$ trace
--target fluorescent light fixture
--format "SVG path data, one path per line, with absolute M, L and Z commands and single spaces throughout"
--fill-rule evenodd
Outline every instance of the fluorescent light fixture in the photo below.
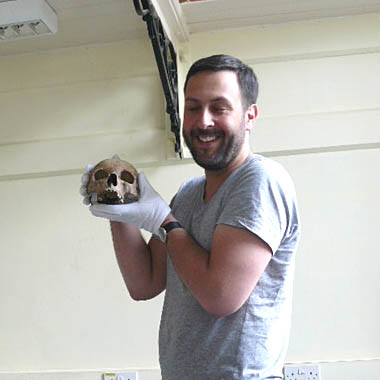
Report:
M 0 0 L 0 42 L 8 41 L 16 39 L 37 37 L 42 35 L 53 34 L 57 33 L 57 16 L 55 12 L 45 0 Z

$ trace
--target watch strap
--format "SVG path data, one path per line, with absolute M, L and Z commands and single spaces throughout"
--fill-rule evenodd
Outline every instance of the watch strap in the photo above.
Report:
M 183 228 L 181 224 L 179 222 L 173 221 L 171 222 L 170 222 L 164 225 L 163 227 L 165 230 L 167 234 L 172 230 L 176 228 Z

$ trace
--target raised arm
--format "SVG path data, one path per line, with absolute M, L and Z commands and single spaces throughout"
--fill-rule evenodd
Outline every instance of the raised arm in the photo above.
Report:
M 133 299 L 142 300 L 153 298 L 164 290 L 166 286 L 166 249 L 153 238 L 147 245 L 141 234 L 141 228 L 152 233 L 157 233 L 159 228 L 166 217 L 170 212 L 170 208 L 154 190 L 145 178 L 142 172 L 139 176 L 140 196 L 138 202 L 127 204 L 115 205 L 99 204 L 95 199 L 90 202 L 90 197 L 87 193 L 88 174 L 86 172 L 82 177 L 82 184 L 80 192 L 84 197 L 84 204 L 90 204 L 89 209 L 94 216 L 108 219 L 111 223 L 111 229 L 114 247 L 120 270 L 130 294 Z
M 147 245 L 141 234 L 137 227 L 123 223 L 117 222 L 110 222 L 113 241 L 115 252 L 119 267 L 125 283 L 131 296 L 135 300 L 145 300 L 150 299 L 161 293 L 166 288 L 166 249 L 153 238 Z

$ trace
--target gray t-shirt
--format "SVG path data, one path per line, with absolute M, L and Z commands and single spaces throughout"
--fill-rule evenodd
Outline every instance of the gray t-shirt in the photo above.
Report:
M 247 301 L 238 311 L 226 317 L 215 318 L 208 314 L 191 294 L 178 276 L 168 254 L 167 271 L 167 287 L 161 320 L 159 346 L 162 380 L 232 380 L 255 379 L 282 379 L 282 369 L 287 349 L 290 328 L 295 254 L 299 239 L 299 223 L 295 192 L 292 181 L 284 169 L 276 162 L 258 155 L 249 156 L 245 163 L 229 176 L 209 202 L 205 204 L 203 199 L 205 183 L 205 177 L 192 179 L 182 185 L 172 203 L 172 212 L 187 231 L 203 248 L 210 252 L 215 228 L 219 224 L 223 224 L 246 229 L 257 235 L 269 245 L 273 254 L 271 261 Z

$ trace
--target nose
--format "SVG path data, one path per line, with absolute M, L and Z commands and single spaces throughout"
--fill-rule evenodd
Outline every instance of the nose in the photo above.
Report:
M 199 127 L 203 128 L 207 128 L 212 126 L 214 125 L 213 116 L 209 109 L 207 108 L 205 108 L 200 112 L 199 117 Z
M 115 173 L 113 173 L 108 177 L 107 182 L 108 186 L 112 186 L 110 185 L 116 186 L 117 184 L 117 177 Z

